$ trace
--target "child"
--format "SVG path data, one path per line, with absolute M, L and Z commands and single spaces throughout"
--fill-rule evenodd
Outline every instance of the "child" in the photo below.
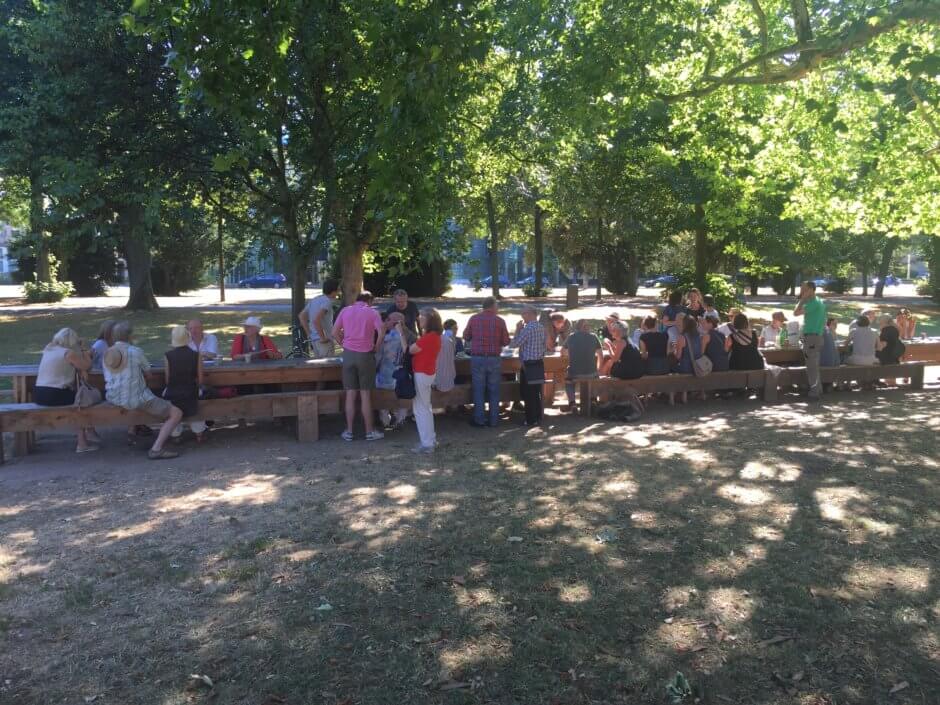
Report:
M 704 317 L 713 319 L 720 322 L 720 315 L 714 305 L 714 297 L 710 294 L 704 296 L 705 312 Z
M 458 323 L 453 319 L 448 319 L 443 323 L 444 332 L 443 334 L 453 339 L 455 354 L 459 354 L 464 352 L 464 344 L 462 339 L 458 335 Z

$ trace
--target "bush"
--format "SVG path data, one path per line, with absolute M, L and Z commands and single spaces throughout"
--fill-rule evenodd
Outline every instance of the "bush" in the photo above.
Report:
M 740 294 L 725 276 L 718 274 L 707 274 L 705 288 L 701 290 L 703 295 L 709 294 L 714 297 L 715 308 L 724 314 L 732 307 L 738 305 L 741 300 Z M 677 284 L 665 288 L 662 295 L 667 300 L 671 292 L 677 290 L 687 293 L 691 288 L 696 288 L 694 271 L 686 270 L 677 275 Z
M 407 262 L 403 263 L 395 258 L 390 258 L 382 262 L 377 263 L 379 267 L 376 271 L 365 273 L 363 286 L 377 296 L 389 295 L 396 289 L 405 289 L 411 297 L 440 297 L 450 288 L 450 266 L 445 260 L 436 259 L 429 263 L 423 260 Z
M 533 283 L 534 284 L 522 286 L 523 295 L 530 298 L 537 297 L 545 297 L 549 295 L 550 291 Z
M 50 282 L 28 281 L 23 284 L 26 300 L 30 303 L 56 303 L 73 294 L 74 290 L 72 284 L 66 281 L 62 282 L 54 281 Z
M 924 278 L 915 280 L 914 282 L 917 295 L 922 296 L 931 296 L 933 293 L 933 287 L 928 279 Z
M 852 283 L 850 279 L 846 277 L 834 277 L 828 281 L 828 282 L 823 288 L 827 293 L 843 294 L 851 289 Z

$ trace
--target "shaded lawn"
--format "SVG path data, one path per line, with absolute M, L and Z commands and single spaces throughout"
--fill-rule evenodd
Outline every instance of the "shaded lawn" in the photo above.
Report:
M 323 441 L 312 447 L 289 442 L 274 429 L 217 432 L 207 448 L 190 449 L 182 460 L 157 467 L 114 447 L 85 462 L 89 471 L 60 480 L 50 467 L 69 442 L 44 440 L 45 457 L 32 455 L 0 477 L 0 674 L 0 700 L 25 704 L 59 702 L 211 703 L 667 703 L 665 685 L 680 669 L 707 702 L 777 705 L 934 702 L 940 686 L 938 456 L 940 405 L 934 393 L 843 394 L 814 411 L 799 403 L 767 407 L 744 401 L 652 410 L 643 425 L 620 426 L 557 416 L 552 434 L 525 437 L 515 426 L 471 434 L 456 419 L 439 422 L 442 451 L 432 458 L 409 456 L 414 429 L 376 444 Z M 213 689 L 189 679 L 191 673 L 209 676 Z

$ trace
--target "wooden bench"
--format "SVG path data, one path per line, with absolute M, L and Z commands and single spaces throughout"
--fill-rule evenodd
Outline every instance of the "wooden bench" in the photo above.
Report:
M 302 441 L 314 441 L 319 439 L 319 414 L 338 414 L 344 411 L 345 391 L 338 390 L 300 391 L 240 396 L 228 399 L 206 400 L 199 402 L 199 413 L 185 420 L 297 418 L 297 440 Z M 126 426 L 157 423 L 158 419 L 140 411 L 131 411 L 105 402 L 82 410 L 75 407 L 44 407 L 32 403 L 18 404 L 0 404 L 0 463 L 3 463 L 3 432 L 28 433 L 79 428 L 88 426 L 103 427 Z M 436 408 L 472 403 L 472 386 L 464 383 L 447 392 L 433 391 L 431 404 Z M 399 399 L 390 390 L 373 390 L 372 403 L 374 409 L 410 407 L 413 401 Z M 519 384 L 506 381 L 501 388 L 501 401 L 519 401 Z M 17 454 L 29 453 L 31 446 L 16 449 Z
M 926 363 L 921 361 L 918 362 L 905 362 L 895 365 L 842 365 L 838 367 L 820 367 L 820 381 L 825 384 L 842 384 L 850 382 L 856 382 L 862 385 L 870 385 L 882 379 L 910 378 L 909 388 L 918 390 L 923 388 Z M 793 386 L 808 387 L 808 379 L 805 366 L 781 368 L 777 385 L 782 389 Z
M 700 392 L 751 389 L 762 390 L 763 400 L 769 402 L 777 400 L 777 385 L 771 370 L 732 370 L 712 373 L 704 377 L 682 374 L 654 375 L 633 379 L 624 379 L 604 377 L 574 380 L 580 388 L 579 400 L 581 413 L 590 416 L 595 398 L 602 403 L 626 398 L 628 391 L 638 395 L 661 393 L 673 394 L 687 392 Z

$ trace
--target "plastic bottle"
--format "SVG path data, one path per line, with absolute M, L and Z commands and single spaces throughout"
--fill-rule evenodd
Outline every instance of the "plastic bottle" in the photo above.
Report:
M 778 346 L 782 348 L 787 347 L 788 343 L 788 334 L 786 326 L 781 326 L 778 337 Z

